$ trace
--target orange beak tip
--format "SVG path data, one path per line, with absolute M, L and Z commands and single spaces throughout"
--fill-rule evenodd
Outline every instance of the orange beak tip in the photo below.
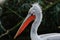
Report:
M 15 40 L 17 37 L 17 33 L 14 37 Z
M 14 39 L 16 39 L 16 35 L 15 34 Z

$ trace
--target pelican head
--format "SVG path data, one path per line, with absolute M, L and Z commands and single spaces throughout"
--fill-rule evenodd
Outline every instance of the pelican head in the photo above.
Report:
M 35 3 L 33 4 L 32 5 L 32 6 L 29 11 L 28 14 L 38 15 L 36 14 L 42 12 L 41 7 L 39 4 L 40 3 Z
M 15 36 L 14 35 L 14 39 L 21 34 L 31 21 L 35 20 L 36 18 L 36 22 L 38 17 L 38 20 L 41 15 L 40 14 L 42 13 L 41 6 L 40 7 L 39 3 L 35 3 L 33 4 L 32 5 L 32 6 L 28 12 L 28 14 L 24 21 L 23 22 L 21 26 L 18 30 Z M 39 19 L 38 21 L 40 21 Z

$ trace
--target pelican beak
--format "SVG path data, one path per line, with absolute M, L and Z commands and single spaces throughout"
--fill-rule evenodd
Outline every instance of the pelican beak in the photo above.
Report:
M 15 36 L 14 37 L 15 40 L 17 36 L 18 37 L 24 30 L 28 25 L 28 24 L 34 20 L 35 19 L 35 15 L 27 15 L 26 19 L 24 21 L 18 30 Z

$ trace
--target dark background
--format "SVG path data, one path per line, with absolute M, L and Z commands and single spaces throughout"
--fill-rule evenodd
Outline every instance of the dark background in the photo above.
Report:
M 41 24 L 39 28 L 38 29 L 38 34 L 41 35 L 39 34 L 53 33 L 60 33 L 60 0 L 6 0 L 6 2 L 1 6 L 2 8 L 2 13 L 0 17 L 1 21 L 0 22 L 1 22 L 0 27 L 0 40 L 31 40 L 30 37 L 30 31 L 31 27 L 30 27 L 32 23 L 32 21 L 20 36 L 19 36 L 15 39 L 13 39 L 13 38 L 17 31 L 20 26 L 28 13 L 28 11 L 31 7 L 31 3 L 32 5 L 33 3 L 38 1 L 39 3 L 42 7 L 43 15 L 43 19 Z

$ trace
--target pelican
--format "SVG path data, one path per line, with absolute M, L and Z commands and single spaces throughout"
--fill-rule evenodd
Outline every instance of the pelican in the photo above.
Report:
M 32 25 L 30 34 L 31 40 L 60 40 L 60 33 L 50 33 L 46 34 L 38 35 L 37 31 L 39 26 L 41 23 L 43 15 L 42 14 L 42 9 L 40 5 L 38 4 L 40 3 L 36 3 L 32 4 L 32 7 L 31 7 L 26 18 L 23 22 L 21 26 L 18 30 L 15 36 L 14 35 L 14 39 L 21 34 L 30 22 L 34 20 L 33 24 Z

